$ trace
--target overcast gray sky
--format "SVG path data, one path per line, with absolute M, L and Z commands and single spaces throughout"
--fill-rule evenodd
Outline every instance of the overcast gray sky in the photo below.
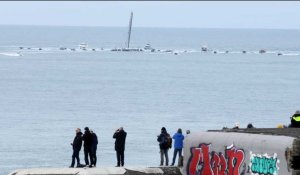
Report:
M 34 2 L 8 2 L 0 2 L 0 25 L 50 25 L 73 26 L 127 26 L 131 10 L 134 12 L 134 18 L 133 25 L 136 27 L 167 27 L 200 28 L 283 28 L 300 29 L 300 2 L 273 2 L 269 1 L 263 2 L 254 1 L 246 2 L 204 2 L 198 1 L 186 2 L 182 1 L 164 2 L 128 2 L 101 1 L 95 2 L 86 2 L 82 1 L 76 2 L 69 1 L 61 2 L 56 1 Z

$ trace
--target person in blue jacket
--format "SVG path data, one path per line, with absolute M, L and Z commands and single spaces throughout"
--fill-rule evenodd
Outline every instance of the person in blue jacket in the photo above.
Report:
M 177 132 L 177 133 L 174 134 L 172 138 L 174 139 L 174 149 L 173 160 L 171 165 L 174 166 L 177 154 L 178 152 L 179 156 L 179 160 L 181 158 L 182 154 L 183 143 L 184 137 L 182 133 L 182 129 L 180 127 Z

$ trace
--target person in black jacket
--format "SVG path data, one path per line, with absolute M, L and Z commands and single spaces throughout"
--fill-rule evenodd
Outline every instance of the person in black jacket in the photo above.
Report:
M 96 153 L 97 149 L 98 139 L 96 133 L 93 132 L 93 130 L 90 130 L 91 133 L 93 137 L 92 146 L 92 159 L 93 161 L 92 165 L 96 166 L 97 161 L 97 157 Z
M 113 136 L 114 139 L 116 139 L 115 142 L 115 147 L 117 158 L 117 165 L 116 167 L 124 166 L 124 156 L 125 146 L 125 142 L 127 134 L 124 130 L 123 127 L 120 127 L 120 128 L 116 130 Z
M 81 167 L 82 165 L 80 163 L 79 153 L 81 149 L 82 145 L 82 133 L 79 127 L 78 129 L 77 127 L 76 131 L 76 135 L 73 141 L 73 143 L 71 143 L 72 147 L 73 147 L 72 162 L 70 168 L 73 168 L 75 164 L 75 157 L 77 161 L 77 167 Z
M 165 155 L 166 162 L 166 166 L 168 166 L 169 159 L 168 156 L 169 145 L 168 144 L 168 137 L 170 137 L 170 136 L 167 132 L 166 128 L 164 127 L 162 127 L 161 132 L 160 136 L 159 134 L 157 140 L 159 142 L 160 152 L 161 161 L 160 162 L 160 166 L 163 166 L 164 161 L 164 157 Z
M 92 155 L 92 147 L 93 137 L 88 127 L 84 127 L 85 131 L 83 136 L 84 146 L 84 150 L 85 160 L 86 166 L 92 167 L 93 162 Z M 90 163 L 89 165 L 89 161 L 88 158 L 90 158 L 91 165 Z

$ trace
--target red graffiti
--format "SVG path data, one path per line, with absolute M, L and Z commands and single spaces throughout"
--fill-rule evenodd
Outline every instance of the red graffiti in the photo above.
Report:
M 191 148 L 191 157 L 187 167 L 187 175 L 240 175 L 239 169 L 244 160 L 244 151 L 233 146 L 230 147 L 225 149 L 225 157 L 221 152 L 217 153 L 213 151 L 211 152 L 210 150 L 211 144 L 200 144 L 199 147 L 195 147 Z

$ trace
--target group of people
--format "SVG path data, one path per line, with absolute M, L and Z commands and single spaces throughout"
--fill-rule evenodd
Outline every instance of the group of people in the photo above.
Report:
M 165 127 L 163 127 L 162 126 L 160 135 L 158 135 L 157 140 L 159 142 L 160 154 L 160 166 L 163 166 L 164 164 L 164 157 L 165 159 L 165 165 L 168 166 L 169 164 L 168 150 L 172 148 L 172 138 L 174 141 L 174 149 L 172 162 L 171 166 L 174 166 L 176 159 L 178 153 L 179 158 L 179 162 L 181 162 L 182 158 L 183 141 L 185 137 L 184 136 L 182 133 L 182 129 L 180 127 L 177 131 L 171 138 L 170 134 L 167 131 Z M 186 134 L 190 134 L 190 131 L 188 130 L 187 129 Z M 178 166 L 181 166 L 181 163 L 178 163 Z
M 77 161 L 77 167 L 82 167 L 87 166 L 91 167 L 96 166 L 97 161 L 96 150 L 97 152 L 98 139 L 96 133 L 95 133 L 87 127 L 85 127 L 84 130 L 85 130 L 84 134 L 82 133 L 80 128 L 78 128 L 75 130 L 76 134 L 72 144 L 71 142 L 71 144 L 73 148 L 72 160 L 70 168 L 73 168 L 75 164 L 75 158 Z M 85 165 L 81 164 L 80 163 L 79 153 L 80 151 L 82 146 L 82 142 L 84 142 L 84 151 L 85 161 Z
M 87 127 L 84 128 L 85 131 L 83 135 L 80 128 L 75 129 L 76 134 L 72 144 L 71 145 L 73 149 L 72 160 L 70 167 L 70 168 L 74 168 L 75 164 L 75 158 L 77 161 L 77 167 L 79 168 L 88 166 L 89 167 L 96 167 L 97 159 L 96 150 L 97 152 L 98 139 L 96 133 L 95 133 Z M 113 136 L 115 140 L 115 148 L 117 155 L 117 167 L 124 166 L 124 160 L 125 142 L 127 133 L 124 131 L 123 127 L 120 127 L 120 128 L 116 130 Z M 84 149 L 85 165 L 81 164 L 80 162 L 79 153 L 82 147 L 82 146 L 83 141 L 84 143 L 83 145 Z

